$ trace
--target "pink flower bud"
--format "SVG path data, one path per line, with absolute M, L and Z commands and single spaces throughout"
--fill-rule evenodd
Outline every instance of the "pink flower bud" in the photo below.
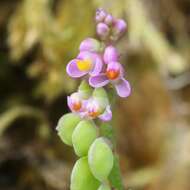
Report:
M 99 9 L 97 9 L 95 19 L 97 23 L 98 21 L 98 23 L 103 21 L 107 15 L 106 11 L 101 8 Z
M 108 26 L 104 23 L 99 23 L 97 26 L 97 33 L 101 39 L 104 39 L 108 37 L 110 30 Z
M 108 14 L 105 19 L 104 22 L 106 24 L 110 26 L 111 24 L 112 26 L 113 20 L 113 16 L 110 14 Z
M 109 46 L 105 49 L 104 56 L 103 57 L 106 64 L 110 63 L 111 62 L 117 62 L 119 57 L 119 56 L 118 52 L 116 48 L 110 45 L 111 46 Z
M 127 26 L 126 22 L 125 21 L 121 19 L 117 19 L 117 21 L 116 19 L 113 25 L 113 31 L 112 29 L 114 37 L 118 39 L 119 38 L 126 32 Z

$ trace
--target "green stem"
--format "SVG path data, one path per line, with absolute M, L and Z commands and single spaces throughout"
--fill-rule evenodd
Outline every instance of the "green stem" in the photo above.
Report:
M 113 143 L 114 157 L 114 165 L 110 175 L 109 178 L 111 185 L 114 189 L 120 190 L 124 190 L 124 186 L 122 180 L 121 172 L 120 169 L 119 160 L 118 156 L 116 152 L 116 139 L 114 129 L 111 124 L 112 123 L 106 122 L 108 123 L 102 122 L 100 125 L 100 131 L 101 135 L 105 136 L 106 137 Z M 113 106 L 111 107 L 114 107 L 116 100 L 114 93 L 111 88 L 108 90 L 112 92 L 107 93 L 110 95 L 109 99 Z
M 114 165 L 110 175 L 109 178 L 112 188 L 113 187 L 118 190 L 123 190 L 124 188 L 123 184 L 122 179 L 119 163 L 119 159 L 117 154 L 116 151 L 116 140 L 113 128 L 109 123 L 102 123 L 100 126 L 100 131 L 101 135 L 106 137 L 113 143 L 114 155 Z

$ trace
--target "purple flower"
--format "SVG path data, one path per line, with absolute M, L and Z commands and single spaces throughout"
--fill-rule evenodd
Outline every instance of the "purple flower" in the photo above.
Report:
M 101 43 L 97 40 L 93 38 L 87 38 L 81 42 L 79 49 L 81 51 L 86 51 L 95 52 L 99 52 L 101 47 Z
M 93 87 L 97 88 L 98 87 L 102 87 L 108 84 L 108 83 L 112 83 L 115 87 L 118 95 L 121 97 L 127 97 L 130 95 L 131 89 L 129 82 L 124 78 L 124 70 L 121 64 L 117 62 L 111 62 L 107 64 L 106 72 L 104 73 L 98 74 L 100 75 L 90 77 L 89 80 L 89 84 Z
M 76 59 L 71 60 L 68 64 L 66 70 L 69 76 L 73 77 L 74 78 L 78 78 L 83 76 L 87 74 L 89 74 L 92 76 L 94 76 L 100 73 L 102 69 L 103 63 L 100 55 L 99 54 L 86 51 L 81 51 L 83 52 L 80 52 Z
M 119 58 L 119 54 L 116 48 L 111 45 L 107 47 L 106 46 L 106 50 L 105 48 L 103 59 L 104 57 L 104 62 L 107 64 L 111 62 L 117 62 Z

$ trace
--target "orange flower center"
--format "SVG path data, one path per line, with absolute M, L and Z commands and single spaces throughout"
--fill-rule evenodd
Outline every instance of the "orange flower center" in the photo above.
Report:
M 111 69 L 106 71 L 106 75 L 110 80 L 114 80 L 114 79 L 118 78 L 118 77 L 120 73 L 120 71 L 118 70 Z
M 72 107 L 74 111 L 79 111 L 80 110 L 82 106 L 81 102 L 76 102 L 72 104 Z
M 96 118 L 99 114 L 99 112 L 97 111 L 88 111 L 88 115 L 92 118 Z

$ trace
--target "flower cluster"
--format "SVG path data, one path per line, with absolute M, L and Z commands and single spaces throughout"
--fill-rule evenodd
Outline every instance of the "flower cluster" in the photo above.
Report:
M 125 72 L 123 67 L 119 60 L 120 56 L 114 44 L 118 40 L 122 37 L 126 30 L 126 24 L 124 20 L 115 18 L 102 9 L 98 9 L 95 18 L 98 39 L 88 38 L 81 42 L 78 55 L 68 63 L 66 70 L 69 76 L 73 78 L 81 78 L 83 79 L 77 91 L 67 97 L 67 102 L 71 112 L 61 117 L 58 123 L 57 130 L 62 141 L 68 145 L 73 146 L 75 153 L 80 157 L 73 169 L 71 177 L 71 190 L 83 190 L 87 189 L 94 190 L 109 190 L 112 188 L 112 184 L 109 180 L 109 176 L 112 171 L 114 164 L 114 154 L 112 150 L 112 145 L 111 140 L 101 135 L 100 125 L 100 121 L 97 125 L 97 119 L 102 122 L 109 122 L 112 118 L 111 106 L 109 98 L 109 90 L 108 85 L 114 87 L 117 94 L 121 97 L 129 97 L 131 90 L 129 82 L 125 78 Z
M 112 16 L 112 15 L 107 13 L 106 11 L 102 9 L 98 9 L 96 12 L 96 16 L 95 19 L 97 23 L 97 25 L 96 29 L 97 33 L 102 40 L 108 40 L 115 41 L 122 37 L 122 36 L 126 31 L 127 26 L 125 21 L 121 19 L 117 19 Z
M 117 50 L 113 45 L 113 39 L 119 39 L 124 33 L 126 29 L 126 23 L 121 19 L 115 19 L 109 14 L 107 14 L 104 10 L 100 9 L 96 13 L 97 29 L 97 33 L 100 39 L 104 37 L 104 41 L 100 41 L 96 39 L 92 38 L 88 38 L 81 42 L 79 49 L 79 53 L 76 58 L 70 61 L 67 66 L 67 71 L 68 75 L 74 78 L 80 78 L 86 76 L 88 77 L 89 84 L 94 88 L 103 87 L 110 83 L 116 88 L 117 94 L 121 97 L 125 97 L 129 96 L 131 91 L 129 82 L 124 78 L 125 73 L 123 67 L 119 61 L 119 54 Z
M 79 87 L 78 91 L 70 95 L 67 99 L 68 105 L 71 111 L 80 115 L 81 118 L 86 119 L 94 119 L 98 118 L 102 120 L 103 121 L 107 121 L 111 120 L 112 116 L 112 114 L 110 106 L 108 97 L 106 91 L 102 88 L 97 88 L 93 90 L 87 83 L 84 79 Z

